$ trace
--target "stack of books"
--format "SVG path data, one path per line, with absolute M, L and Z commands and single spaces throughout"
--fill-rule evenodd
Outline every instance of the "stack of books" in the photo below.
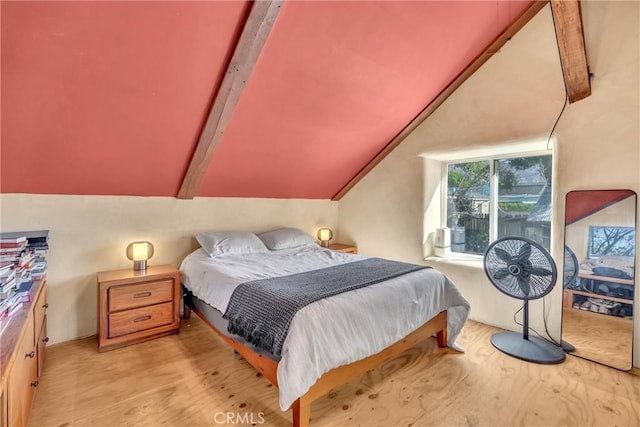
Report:
M 0 302 L 0 319 L 5 317 L 10 316 L 20 308 L 23 302 L 23 297 L 16 292 L 13 292 L 10 297 Z
M 11 291 L 16 287 L 16 278 L 14 266 L 14 262 L 2 262 L 0 265 L 0 302 L 6 299 L 10 296 Z
M 0 237 L 0 262 L 15 262 L 23 256 L 26 251 L 28 243 L 26 236 L 22 235 L 23 236 L 11 237 Z
M 48 230 L 40 231 L 0 233 L 0 319 L 15 312 L 23 302 L 29 302 L 31 298 L 31 290 L 34 280 L 42 279 L 45 275 L 47 270 L 46 256 L 48 248 Z
M 0 236 L 0 319 L 13 313 L 19 308 L 23 301 L 22 297 L 18 293 L 18 285 L 21 281 L 24 273 L 24 267 L 19 270 L 18 265 L 24 265 L 23 258 L 27 252 L 26 248 L 27 242 L 26 236 Z
M 49 230 L 42 230 L 40 231 L 35 231 L 26 233 L 27 237 L 27 250 L 32 254 L 32 258 L 30 266 L 30 272 L 32 280 L 40 280 L 45 276 L 47 269 L 47 264 L 46 257 L 48 250 L 48 242 Z

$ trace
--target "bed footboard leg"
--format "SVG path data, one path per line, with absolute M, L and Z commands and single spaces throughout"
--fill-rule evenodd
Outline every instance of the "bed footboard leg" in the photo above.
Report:
M 311 402 L 306 401 L 302 398 L 299 398 L 292 404 L 293 427 L 308 427 L 310 422 L 310 408 Z
M 438 331 L 436 335 L 438 347 L 443 348 L 447 347 L 447 332 L 446 327 L 445 329 Z

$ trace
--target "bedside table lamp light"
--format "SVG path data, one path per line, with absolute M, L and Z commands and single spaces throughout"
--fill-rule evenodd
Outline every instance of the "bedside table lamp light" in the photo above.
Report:
M 128 245 L 126 250 L 126 254 L 128 259 L 134 261 L 134 270 L 139 271 L 146 271 L 147 264 L 147 260 L 153 256 L 154 252 L 154 247 L 150 242 L 146 241 L 141 241 L 139 242 L 134 242 Z
M 317 236 L 319 240 L 322 247 L 327 247 L 329 246 L 329 242 L 332 238 L 333 237 L 333 233 L 331 229 L 329 228 L 320 228 L 318 231 Z

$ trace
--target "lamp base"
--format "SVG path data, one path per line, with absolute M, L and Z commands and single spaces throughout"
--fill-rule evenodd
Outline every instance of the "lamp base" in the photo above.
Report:
M 134 265 L 133 270 L 136 271 L 146 271 L 147 265 L 147 261 L 145 260 L 141 260 L 139 261 L 134 261 Z
M 320 241 L 320 245 L 323 247 L 328 248 L 329 246 L 329 241 Z

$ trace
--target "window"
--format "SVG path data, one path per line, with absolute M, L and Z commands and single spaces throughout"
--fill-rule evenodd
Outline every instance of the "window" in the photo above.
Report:
M 508 236 L 526 237 L 550 249 L 551 201 L 551 180 L 552 160 L 551 155 L 539 155 L 504 158 L 497 158 L 445 164 L 447 188 L 446 224 L 451 230 L 451 251 L 456 252 L 482 255 L 491 241 Z
M 588 258 L 596 258 L 601 256 L 634 257 L 635 253 L 635 227 L 594 226 L 589 226 Z

